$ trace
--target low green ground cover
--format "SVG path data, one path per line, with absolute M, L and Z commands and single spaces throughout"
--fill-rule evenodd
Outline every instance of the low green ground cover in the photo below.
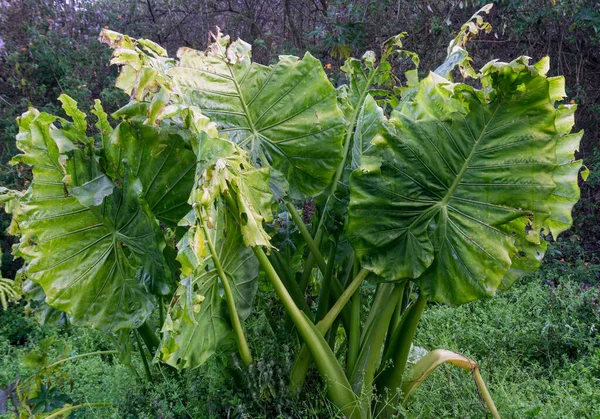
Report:
M 477 361 L 503 418 L 599 418 L 600 394 L 600 265 L 579 246 L 576 237 L 552 245 L 551 257 L 538 273 L 520 281 L 510 291 L 498 293 L 498 297 L 453 308 L 434 304 L 426 310 L 415 340 L 418 346 L 428 349 L 443 347 L 463 353 Z M 216 355 L 206 366 L 179 374 L 167 367 L 152 366 L 154 384 L 141 380 L 114 355 L 89 356 L 65 363 L 49 377 L 42 377 L 48 388 L 45 400 L 40 399 L 40 404 L 65 403 L 78 404 L 100 402 L 114 403 L 115 407 L 77 410 L 70 417 L 85 418 L 115 417 L 124 418 L 212 418 L 335 417 L 335 411 L 326 401 L 326 394 L 315 374 L 306 394 L 294 398 L 287 389 L 287 377 L 292 365 L 293 336 L 285 335 L 284 320 L 273 297 L 266 288 L 260 292 L 260 304 L 269 308 L 270 317 L 251 316 L 248 334 L 253 352 L 262 356 L 245 373 L 238 360 L 226 355 Z M 19 377 L 22 381 L 36 370 L 29 367 L 33 354 L 47 356 L 50 363 L 66 352 L 67 356 L 113 349 L 112 342 L 102 333 L 87 329 L 70 327 L 42 328 L 26 317 L 23 309 L 13 306 L 9 311 L 0 313 L 0 387 L 5 388 Z M 412 401 L 398 412 L 400 418 L 474 418 L 486 416 L 486 409 L 479 399 L 473 380 L 467 372 L 444 365 L 416 392 Z M 133 353 L 133 366 L 143 375 L 143 365 Z M 276 342 L 289 341 L 289 346 L 279 347 Z

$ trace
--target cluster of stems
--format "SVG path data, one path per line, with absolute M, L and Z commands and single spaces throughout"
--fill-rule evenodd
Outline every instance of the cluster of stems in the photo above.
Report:
M 300 391 L 312 363 L 316 366 L 327 387 L 328 396 L 346 418 L 390 417 L 394 412 L 393 406 L 403 401 L 399 396 L 402 389 L 414 390 L 420 381 L 411 384 L 403 381 L 405 370 L 415 331 L 427 302 L 425 296 L 412 297 L 412 287 L 409 281 L 386 282 L 380 278 L 365 321 L 361 320 L 361 284 L 372 274 L 360 266 L 360 262 L 352 254 L 345 269 L 335 265 L 338 237 L 333 234 L 333 242 L 326 258 L 321 251 L 321 243 L 325 234 L 326 218 L 344 171 L 359 113 L 373 83 L 380 71 L 381 64 L 370 69 L 357 94 L 358 100 L 349 119 L 343 150 L 343 157 L 329 188 L 313 235 L 303 221 L 293 202 L 285 201 L 288 211 L 307 245 L 309 251 L 302 263 L 303 269 L 301 279 L 291 278 L 282 259 L 274 249 L 268 256 L 259 245 L 252 249 L 262 269 L 266 275 L 303 343 L 297 355 L 290 377 L 290 385 L 293 391 Z M 233 331 L 240 356 L 245 365 L 252 363 L 252 357 L 236 307 L 229 281 L 221 265 L 206 225 L 202 223 L 206 243 L 223 289 Z M 320 292 L 316 310 L 312 312 L 304 296 L 316 266 L 320 274 Z M 138 331 L 152 354 L 156 349 L 159 342 L 145 323 Z M 230 188 L 222 196 L 234 217 L 240 222 L 234 191 Z M 484 399 L 496 418 L 497 413 L 485 386 L 481 387 L 476 379 Z M 346 338 L 342 343 L 337 340 L 339 327 L 344 329 Z M 143 357 L 146 373 L 150 375 L 148 363 Z M 199 221 L 203 219 L 202 209 L 197 208 Z M 427 369 L 428 365 L 418 367 Z

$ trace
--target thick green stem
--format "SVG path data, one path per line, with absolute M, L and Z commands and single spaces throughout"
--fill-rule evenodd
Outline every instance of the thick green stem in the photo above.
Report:
M 340 319 L 336 318 L 332 326 L 328 332 L 329 333 L 328 338 L 328 343 L 333 352 L 334 350 L 335 352 L 335 347 L 337 336 L 337 332 L 339 327 Z M 336 356 L 337 358 L 337 353 Z
M 349 285 L 329 311 L 325 317 L 316 325 L 316 329 L 323 335 L 325 335 L 350 299 L 359 288 L 363 281 L 369 273 L 366 269 L 362 269 Z M 292 391 L 299 391 L 304 383 L 312 358 L 311 352 L 304 344 L 297 357 L 291 374 L 290 385 Z
M 203 221 L 202 226 L 206 242 L 209 248 L 215 268 L 220 279 L 224 290 L 225 298 L 232 326 L 240 355 L 242 360 L 246 366 L 250 365 L 252 362 L 252 357 L 243 330 L 239 316 L 237 312 L 233 295 L 229 281 L 222 267 L 220 260 L 210 236 L 210 232 Z
M 160 343 L 159 339 L 150 325 L 147 320 L 137 329 L 147 348 L 150 354 L 154 355 Z
M 370 330 L 371 326 L 378 314 L 381 310 L 383 305 L 387 303 L 389 297 L 388 290 L 385 283 L 379 283 L 377 286 L 374 298 L 370 308 L 369 313 L 365 322 L 361 336 L 361 345 L 363 345 L 368 330 Z
M 143 347 L 139 336 L 139 332 L 135 331 L 134 330 L 134 334 L 136 342 L 142 361 L 148 382 L 152 383 L 153 379 L 152 380 L 152 376 L 147 359 L 145 351 Z
M 348 339 L 348 346 L 346 370 L 347 375 L 350 376 L 353 370 L 357 360 L 360 346 L 361 328 L 360 319 L 361 293 L 355 293 L 352 297 L 350 305 L 350 325 L 347 331 Z M 360 264 L 357 258 L 353 258 L 353 267 L 352 271 L 354 276 L 356 276 L 360 268 Z
M 379 394 L 386 396 L 386 390 L 391 394 L 395 394 L 396 389 L 401 388 L 403 375 L 413 339 L 416 329 L 427 303 L 427 299 L 422 293 L 415 302 L 411 306 L 407 308 L 400 325 L 396 328 L 388 349 L 384 355 L 381 364 L 381 372 L 376 380 L 376 384 Z M 379 404 L 377 411 L 382 413 L 384 417 L 389 417 L 391 413 L 389 408 L 390 404 L 386 406 Z M 389 361 L 393 362 L 391 368 L 387 365 Z M 392 404 L 394 400 L 388 400 Z
M 386 296 L 386 300 L 384 304 L 380 304 L 375 307 L 376 313 L 375 319 L 370 324 L 368 330 L 366 330 L 360 352 L 355 366 L 350 375 L 350 381 L 354 391 L 363 396 L 365 401 L 362 405 L 365 417 L 370 413 L 370 402 L 373 389 L 373 382 L 381 356 L 382 348 L 388 328 L 394 312 L 394 308 L 402 297 L 405 282 L 395 284 L 391 283 L 382 284 L 380 290 Z
M 409 282 L 405 288 L 401 304 L 401 310 L 403 314 L 405 310 L 406 310 L 410 301 L 410 297 L 412 292 L 413 287 L 413 283 Z M 399 319 L 398 319 L 398 325 L 399 323 Z
M 350 304 L 350 328 L 347 332 L 348 338 L 348 348 L 346 370 L 348 377 L 354 369 L 358 356 L 360 344 L 360 336 L 361 332 L 360 323 L 360 308 L 361 302 L 360 293 L 356 293 L 352 298 Z
M 316 244 L 298 212 L 292 203 L 286 201 L 286 206 L 291 215 L 294 222 L 299 228 L 300 232 L 307 244 L 321 272 L 325 275 L 327 271 L 327 265 Z
M 412 282 L 409 281 L 404 288 L 402 299 L 398 303 L 396 307 L 391 321 L 388 330 L 384 347 L 384 354 L 387 353 L 389 347 L 393 336 L 397 329 L 400 325 L 403 319 L 403 315 L 407 308 L 410 300 L 410 295 L 412 291 L 413 286 Z
M 334 301 L 338 301 L 341 297 L 345 291 L 338 278 L 332 276 L 331 281 L 331 289 L 330 291 Z M 350 327 L 350 309 L 348 306 L 344 306 L 341 313 L 341 317 L 344 327 L 348 330 Z
M 326 314 L 328 310 L 329 297 L 331 288 L 331 280 L 333 272 L 334 264 L 333 262 L 337 248 L 337 239 L 332 246 L 329 254 L 328 261 L 327 270 L 322 280 L 317 310 L 315 317 L 315 321 L 320 321 Z
M 365 269 L 361 269 L 348 286 L 340 295 L 336 302 L 332 307 L 324 318 L 318 323 L 316 327 L 323 335 L 327 332 L 333 323 L 333 322 L 342 311 L 352 296 L 353 296 L 369 273 L 369 271 Z
M 314 358 L 320 373 L 326 381 L 329 397 L 347 418 L 360 418 L 356 395 L 352 391 L 342 368 L 329 347 L 322 334 L 307 318 L 296 305 L 262 249 L 254 246 L 253 250 L 267 277 L 272 284 L 286 311 L 290 316 Z
M 327 273 L 327 266 L 318 248 L 322 232 L 318 232 L 315 240 L 313 240 L 296 209 L 292 204 L 286 203 L 293 220 L 298 226 L 316 262 L 324 277 Z M 343 292 L 343 286 L 336 277 L 331 277 L 331 290 L 334 299 L 339 299 Z M 347 329 L 350 324 L 350 313 L 345 311 L 342 321 L 344 321 L 344 325 Z M 307 262 L 308 273 L 305 269 L 305 273 L 309 279 L 312 268 Z M 304 277 L 300 288 L 305 290 Z
M 279 252 L 273 250 L 270 255 L 268 255 L 270 261 L 280 276 L 286 287 L 292 296 L 296 304 L 310 317 L 312 316 L 302 292 L 300 289 L 298 284 L 294 278 L 290 277 Z
M 395 332 L 401 323 L 403 314 L 406 307 L 404 304 L 404 300 L 406 296 L 406 290 L 411 288 L 409 283 L 404 288 L 403 296 L 401 298 L 396 304 L 392 318 L 389 324 L 388 331 L 386 336 L 386 340 L 384 346 L 384 353 L 387 353 L 390 343 Z

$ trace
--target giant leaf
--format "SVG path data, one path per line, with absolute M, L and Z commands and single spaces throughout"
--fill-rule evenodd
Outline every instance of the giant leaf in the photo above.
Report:
M 194 188 L 191 192 L 189 202 L 193 208 L 178 224 L 187 228 L 187 233 L 178 243 L 182 280 L 171 305 L 163 330 L 164 336 L 161 352 L 163 361 L 178 368 L 194 368 L 200 365 L 228 340 L 232 333 L 232 321 L 242 321 L 249 315 L 257 284 L 258 265 L 249 246 L 270 246 L 269 237 L 262 227 L 263 220 L 272 221 L 271 207 L 272 196 L 269 186 L 269 167 L 254 168 L 247 158 L 247 153 L 234 143 L 210 136 L 211 130 L 201 129 L 191 142 L 198 159 Z M 231 307 L 227 303 L 226 288 L 231 289 Z M 194 113 L 191 109 L 188 117 L 192 117 Z M 224 275 L 219 275 L 219 265 Z M 198 123 L 191 124 L 198 129 Z
M 156 91 L 159 87 L 175 94 L 172 100 L 185 105 L 194 105 L 216 122 L 221 131 L 228 133 L 230 139 L 249 151 L 255 164 L 259 161 L 264 165 L 270 165 L 282 173 L 289 182 L 292 195 L 300 197 L 316 195 L 329 185 L 340 161 L 344 128 L 343 116 L 336 104 L 335 90 L 329 81 L 319 61 L 307 53 L 302 60 L 292 56 L 281 56 L 279 62 L 272 66 L 264 66 L 250 61 L 250 45 L 240 40 L 229 44 L 229 38 L 218 33 L 206 53 L 187 48 L 180 49 L 178 53 L 179 62 L 174 67 L 153 51 L 145 53 L 136 45 L 144 40 L 133 40 L 123 35 L 104 31 L 103 39 L 115 49 L 113 63 L 123 65 L 120 78 L 124 80 L 119 86 L 130 93 L 138 91 Z M 140 84 L 146 71 L 152 81 L 152 88 Z M 157 96 L 136 94 L 136 100 L 153 100 Z
M 133 176 L 137 177 L 141 181 L 143 188 L 142 196 L 157 219 L 174 228 L 177 222 L 191 209 L 187 201 L 193 185 L 196 165 L 196 158 L 187 139 L 188 134 L 167 121 L 163 121 L 160 127 L 146 125 L 136 121 L 123 121 L 115 129 L 110 136 L 106 137 L 104 144 L 104 153 L 108 156 L 110 172 L 119 177 L 123 176 L 125 165 L 131 168 Z
M 55 117 L 32 110 L 22 116 L 19 121 L 20 129 L 16 144 L 23 153 L 13 160 L 33 166 L 33 182 L 23 198 L 17 220 L 22 236 L 17 252 L 26 262 L 25 275 L 42 286 L 49 305 L 68 313 L 74 324 L 83 324 L 111 331 L 139 326 L 149 315 L 153 304 L 153 294 L 165 294 L 168 290 L 168 274 L 162 254 L 164 244 L 159 227 L 141 196 L 141 183 L 131 175 L 125 175 L 118 187 L 99 170 L 95 157 L 87 155 L 70 142 L 53 124 Z
M 261 246 L 270 247 L 270 237 L 264 229 L 263 222 L 271 222 L 273 218 L 271 206 L 273 199 L 273 195 L 269 187 L 270 172 L 268 167 L 254 168 L 248 159 L 247 153 L 236 145 L 224 140 L 203 135 L 198 145 L 198 171 L 201 175 L 198 180 L 198 186 L 191 199 L 199 202 L 201 199 L 213 201 L 223 194 L 231 195 L 237 208 L 230 208 L 237 212 L 236 216 L 240 221 L 240 229 L 246 246 Z
M 453 84 L 433 73 L 421 82 L 413 100 L 403 103 L 385 124 L 386 134 L 375 142 L 382 160 L 378 163 L 369 162 L 353 172 L 351 183 L 351 201 L 348 234 L 363 266 L 391 280 L 414 278 L 431 300 L 457 304 L 492 294 L 500 286 L 506 287 L 514 277 L 514 272 L 509 272 L 513 263 L 521 270 L 538 262 L 545 248 L 540 238 L 540 231 L 558 233 L 570 222 L 570 212 L 577 189 L 577 162 L 571 163 L 577 140 L 567 135 L 573 124 L 574 107 L 554 105 L 564 95 L 563 78 L 546 78 L 540 66 L 529 66 L 526 59 L 522 58 L 508 64 L 493 62 L 482 70 L 483 92 L 461 84 Z

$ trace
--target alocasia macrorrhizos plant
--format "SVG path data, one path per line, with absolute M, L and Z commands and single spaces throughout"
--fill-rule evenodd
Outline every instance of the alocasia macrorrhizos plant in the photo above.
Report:
M 250 45 L 217 33 L 205 53 L 183 47 L 174 60 L 157 44 L 104 30 L 100 39 L 114 48 L 113 63 L 122 66 L 117 85 L 132 96 L 129 104 L 111 116 L 119 123 L 113 126 L 97 101 L 95 131 L 72 99 L 62 95 L 63 109 L 72 121 L 31 110 L 19 118 L 18 154 L 13 161 L 32 166 L 33 182 L 25 194 L 0 189 L 14 219 L 10 230 L 22 237 L 14 252 L 25 260 L 22 276 L 43 289 L 47 305 L 66 313 L 73 323 L 96 327 L 123 337 L 136 328 L 155 359 L 180 369 L 198 367 L 219 349 L 236 346 L 245 365 L 253 361 L 243 323 L 251 312 L 260 269 L 268 278 L 303 343 L 290 376 L 291 387 L 300 389 L 313 359 L 327 386 L 330 399 L 345 416 L 356 418 L 391 414 L 390 405 L 373 401 L 395 400 L 397 388 L 409 395 L 443 361 L 471 370 L 492 415 L 499 417 L 475 363 L 461 355 L 442 350 L 432 351 L 404 375 L 414 333 L 427 300 L 457 305 L 490 296 L 539 266 L 545 250 L 545 235 L 557 236 L 571 225 L 571 209 L 579 197 L 577 179 L 582 163 L 573 159 L 582 134 L 571 134 L 575 105 L 556 105 L 565 95 L 563 77 L 547 77 L 548 58 L 531 65 L 525 56 L 508 63 L 493 61 L 476 73 L 465 48 L 468 38 L 490 27 L 482 18 L 487 6 L 464 25 L 449 47 L 446 61 L 420 81 L 417 68 L 404 73 L 406 84 L 392 67 L 392 55 L 419 65 L 418 56 L 402 48 L 402 34 L 384 43 L 379 60 L 372 51 L 343 65 L 348 84 L 334 90 L 319 61 L 307 53 L 302 59 L 285 55 L 270 67 L 251 62 Z M 367 318 L 360 318 L 361 296 L 366 294 L 365 280 L 376 284 Z M 294 220 L 300 242 L 292 245 L 281 220 Z M 319 283 L 319 301 L 314 308 L 307 301 L 308 283 Z M 316 214 L 299 214 L 297 203 L 316 202 Z M 151 313 L 159 311 L 161 339 L 155 335 Z M 474 85 L 453 81 L 452 73 L 458 71 Z M 345 341 L 336 340 L 339 328 L 345 329 Z M 288 261 L 301 260 L 299 268 Z

